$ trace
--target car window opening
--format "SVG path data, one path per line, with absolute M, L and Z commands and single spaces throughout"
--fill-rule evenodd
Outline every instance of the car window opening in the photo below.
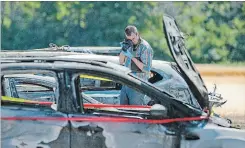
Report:
M 119 82 L 111 80 L 112 79 L 108 80 L 108 78 L 100 77 L 96 77 L 92 75 L 86 75 L 88 76 L 81 78 L 80 76 L 80 86 L 79 93 L 80 91 L 80 96 L 83 100 L 83 104 L 84 103 L 94 102 L 94 100 L 98 102 L 107 105 L 105 104 L 112 105 L 117 105 L 114 107 L 120 107 L 120 92 L 123 85 Z M 124 105 L 127 106 L 132 106 L 130 105 Z
M 25 105 L 45 105 L 55 103 L 57 102 L 57 94 L 58 92 L 56 88 L 57 88 L 57 84 L 55 81 L 56 80 L 53 74 L 54 73 L 50 73 L 48 77 L 49 78 L 41 73 L 38 74 L 28 73 L 23 74 L 22 72 L 22 74 L 18 74 L 10 75 L 7 74 L 2 77 L 2 96 L 1 101 L 9 102 L 13 104 L 20 104 L 18 103 Z M 55 80 L 53 81 L 48 83 L 46 82 L 51 79 L 51 80 Z

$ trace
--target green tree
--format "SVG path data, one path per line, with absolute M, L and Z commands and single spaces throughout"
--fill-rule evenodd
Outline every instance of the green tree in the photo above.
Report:
M 185 33 L 190 34 L 189 38 L 187 40 L 186 44 L 189 50 L 189 51 L 195 62 L 209 62 L 218 61 L 222 62 L 229 61 L 245 61 L 244 46 L 244 30 L 245 26 L 244 13 L 245 15 L 244 7 L 244 3 L 240 2 L 180 2 L 176 4 L 176 8 L 181 8 L 179 13 L 181 14 L 176 17 L 179 23 L 181 22 L 180 26 Z
M 163 32 L 162 18 L 162 14 L 168 14 L 175 17 L 182 31 L 187 34 L 186 45 L 195 63 L 196 62 L 232 62 L 245 60 L 245 49 L 244 45 L 245 41 L 245 2 L 84 2 L 10 2 L 6 1 L 1 3 L 1 10 L 2 16 L 1 22 L 2 26 L 1 29 L 2 49 L 15 49 L 20 50 L 24 49 L 45 48 L 51 42 L 60 45 L 66 44 L 72 46 L 119 46 L 119 42 L 123 40 L 124 36 L 124 28 L 129 24 L 136 25 L 140 32 L 142 37 L 150 43 L 154 51 L 154 59 L 171 60 L 171 58 Z

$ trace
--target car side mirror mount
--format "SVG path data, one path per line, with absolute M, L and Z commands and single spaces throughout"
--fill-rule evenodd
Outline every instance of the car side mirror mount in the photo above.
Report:
M 167 116 L 167 112 L 168 114 L 167 110 L 168 109 L 164 106 L 160 104 L 153 104 L 155 105 L 151 106 L 150 111 L 151 116 L 158 119 L 162 118 L 166 118 Z

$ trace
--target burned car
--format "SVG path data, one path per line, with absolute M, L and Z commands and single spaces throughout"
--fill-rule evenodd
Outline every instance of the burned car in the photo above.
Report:
M 175 26 L 175 21 L 171 18 L 165 15 L 164 22 L 166 36 L 169 42 L 169 46 L 175 59 L 177 64 L 169 63 L 165 63 L 166 69 L 162 72 L 156 70 L 153 62 L 152 77 L 148 82 L 134 76 L 129 69 L 113 63 L 107 60 L 93 59 L 84 54 L 59 52 L 53 53 L 47 53 L 40 58 L 41 52 L 29 52 L 27 56 L 20 57 L 20 53 L 12 57 L 8 55 L 2 58 L 1 63 L 1 88 L 2 102 L 1 111 L 2 135 L 1 139 L 3 147 L 117 147 L 175 147 L 180 147 L 184 148 L 193 147 L 243 147 L 244 143 L 245 131 L 217 126 L 209 120 L 209 113 L 204 112 L 205 108 L 209 108 L 209 102 L 208 93 L 199 73 L 195 68 L 186 50 L 180 45 L 183 45 L 183 40 L 176 30 L 167 29 L 167 25 Z M 97 89 L 109 91 L 109 86 L 113 86 L 111 91 L 118 90 L 119 85 L 126 85 L 144 94 L 155 102 L 152 106 L 142 105 L 143 106 L 127 105 L 89 104 L 84 102 L 83 92 L 88 95 L 91 90 Z M 9 91 L 9 78 L 13 78 L 17 79 L 16 75 L 26 75 L 46 77 L 52 77 L 54 83 L 46 88 L 44 83 L 28 91 L 22 90 L 28 88 L 26 84 L 17 83 L 21 91 L 16 96 L 20 94 L 25 98 L 18 98 L 14 97 L 13 89 Z M 49 97 L 43 97 L 52 99 L 45 100 L 31 100 L 37 96 L 27 97 L 30 91 L 51 92 L 55 93 L 54 97 L 48 93 Z M 100 82 L 86 81 L 87 79 L 100 80 Z M 159 88 L 156 83 L 160 83 L 164 87 Z M 101 81 L 107 81 L 101 86 Z M 85 58 L 74 58 L 74 56 L 81 57 Z M 37 56 L 29 57 L 30 54 Z M 174 84 L 183 84 L 179 86 Z
M 156 86 L 161 88 L 175 96 L 175 98 L 185 103 L 189 104 L 198 109 L 202 109 L 201 108 L 192 92 L 187 84 L 181 75 L 176 64 L 168 62 L 156 60 L 153 60 L 153 67 L 151 70 L 152 75 L 148 81 Z M 93 77 L 85 75 L 80 75 L 81 91 L 81 95 L 83 95 L 84 101 L 86 103 L 91 103 L 95 104 L 99 103 L 110 104 L 120 104 L 120 100 L 119 96 L 121 88 L 119 84 L 112 81 L 108 79 L 104 79 L 97 77 Z M 40 84 L 45 87 L 56 87 L 55 83 L 54 78 L 46 76 L 40 77 L 42 76 L 35 75 L 14 75 L 6 77 L 11 80 L 5 82 L 9 83 L 7 88 L 9 88 L 7 92 L 11 91 L 15 92 L 16 88 L 18 88 L 18 83 L 14 82 L 21 80 L 22 83 L 27 84 L 32 84 L 33 87 Z M 76 59 L 97 60 L 105 62 L 108 61 L 118 64 L 118 57 L 112 56 L 104 56 L 93 54 L 87 54 L 77 55 L 71 54 L 73 55 L 61 56 L 61 58 Z M 215 121 L 218 125 L 223 126 L 230 127 L 232 124 L 231 120 L 224 118 L 220 118 L 215 116 L 210 118 Z M 44 91 L 36 93 L 33 89 L 30 93 L 31 93 L 35 96 L 39 95 L 41 98 L 38 98 L 39 102 L 42 98 L 42 101 L 49 101 L 50 97 L 44 97 L 48 94 Z M 10 96 L 16 98 L 29 98 L 26 96 L 14 95 L 18 93 L 14 93 L 9 95 Z M 37 98 L 32 98 L 32 100 L 37 100 Z M 146 100 L 150 101 L 152 99 L 148 98 Z M 26 55 L 31 56 L 30 52 Z M 45 82 L 49 80 L 49 83 Z M 55 94 L 53 91 L 53 95 Z
M 2 115 L 1 119 L 2 125 L 2 147 L 16 146 L 20 148 L 23 144 L 32 147 L 42 147 L 49 146 L 68 147 L 70 143 L 72 147 L 80 147 L 82 144 L 85 147 L 108 147 L 112 146 L 121 147 L 135 147 L 140 143 L 144 142 L 144 145 L 162 147 L 162 139 L 165 135 L 163 126 L 160 133 L 153 134 L 152 140 L 149 140 L 149 136 L 152 129 L 158 130 L 158 123 L 154 128 L 151 123 L 163 121 L 168 123 L 168 120 L 161 120 L 164 118 L 179 120 L 184 117 L 191 121 L 180 123 L 184 126 L 191 127 L 206 123 L 207 118 L 202 117 L 202 112 L 173 99 L 171 95 L 155 87 L 151 84 L 131 75 L 129 70 L 123 67 L 117 66 L 109 62 L 105 63 L 96 61 L 83 60 L 85 61 L 63 59 L 59 60 L 45 57 L 43 60 L 39 59 L 40 63 L 35 61 L 37 58 L 32 61 L 28 58 L 23 58 L 16 61 L 10 61 L 5 63 L 1 63 L 2 87 L 6 84 L 3 78 L 8 77 L 14 74 L 29 74 L 35 72 L 39 74 L 48 75 L 54 77 L 58 85 L 57 90 L 58 97 L 54 100 L 49 102 L 26 99 L 24 101 L 21 99 L 2 99 L 1 111 Z M 134 106 L 122 108 L 118 107 L 107 108 L 92 106 L 87 106 L 83 101 L 80 89 L 81 89 L 80 78 L 81 73 L 82 74 L 109 79 L 121 84 L 130 86 L 154 99 L 159 102 L 160 110 L 154 110 L 154 105 L 150 108 L 146 106 Z M 134 143 L 130 142 L 130 145 L 124 144 L 122 137 L 128 137 L 129 139 L 136 138 Z M 173 134 L 175 125 L 178 128 L 176 121 L 172 126 L 170 121 L 170 133 Z M 1 96 L 6 96 L 5 91 L 3 91 Z M 147 126 L 149 126 L 150 130 L 144 131 Z M 192 121 L 193 117 L 197 122 Z M 162 105 L 166 103 L 166 107 Z M 149 142 L 145 141 L 148 138 Z M 176 141 L 172 143 L 175 145 Z

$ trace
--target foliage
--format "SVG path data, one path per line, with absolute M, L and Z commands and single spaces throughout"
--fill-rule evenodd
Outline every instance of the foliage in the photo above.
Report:
M 245 39 L 245 10 L 244 12 L 245 3 L 241 2 L 192 2 L 190 3 L 187 2 L 183 3 L 177 3 L 177 7 L 182 7 L 180 14 L 185 14 L 186 17 L 176 16 L 177 20 L 184 23 L 180 24 L 185 33 L 191 34 L 186 43 L 194 61 L 199 62 L 213 62 L 236 61 L 245 61 Z
M 119 46 L 119 42 L 123 40 L 124 36 L 124 28 L 129 24 L 136 25 L 140 32 L 141 36 L 149 42 L 154 49 L 154 59 L 170 60 L 171 58 L 163 32 L 162 19 L 162 14 L 165 13 L 175 17 L 182 31 L 188 36 L 186 40 L 186 45 L 194 62 L 205 63 L 217 62 L 219 63 L 230 62 L 228 63 L 245 61 L 245 2 L 149 2 L 151 1 L 143 2 L 88 2 L 84 1 L 66 2 L 62 1 L 52 2 L 10 2 L 6 1 L 1 3 L 1 45 L 2 49 L 15 49 L 19 50 L 39 48 L 46 48 L 50 42 L 60 45 L 81 46 Z

